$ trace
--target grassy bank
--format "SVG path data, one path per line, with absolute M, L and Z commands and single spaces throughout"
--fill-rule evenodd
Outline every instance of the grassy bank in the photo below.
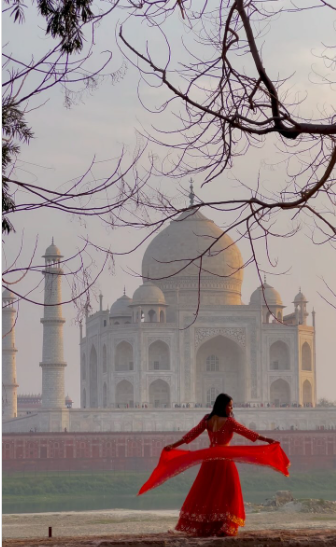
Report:
M 94 510 L 114 508 L 137 509 L 179 509 L 198 470 L 192 469 L 174 478 L 158 488 L 140 497 L 136 496 L 138 490 L 148 477 L 148 473 L 122 472 L 89 472 L 75 473 L 65 472 L 4 475 L 3 480 L 3 513 Z M 259 503 L 274 495 L 277 490 L 291 490 L 296 498 L 336 499 L 336 472 L 324 471 L 312 473 L 294 473 L 288 478 L 270 471 L 261 471 L 250 467 L 241 469 L 240 477 L 245 501 Z

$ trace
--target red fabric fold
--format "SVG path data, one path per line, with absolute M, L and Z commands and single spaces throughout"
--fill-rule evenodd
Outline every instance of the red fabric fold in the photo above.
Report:
M 199 463 L 214 460 L 228 460 L 240 463 L 244 463 L 268 466 L 289 477 L 288 469 L 290 462 L 285 453 L 278 442 L 269 445 L 251 446 L 219 446 L 193 451 L 174 449 L 169 451 L 163 450 L 158 464 L 147 481 L 140 489 L 138 495 L 142 495 L 149 490 L 155 488 L 170 478 Z

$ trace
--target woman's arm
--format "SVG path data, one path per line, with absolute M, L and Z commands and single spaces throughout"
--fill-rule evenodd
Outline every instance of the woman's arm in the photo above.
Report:
M 185 443 L 188 444 L 193 440 L 199 436 L 206 428 L 206 422 L 207 414 L 201 421 L 198 425 L 191 430 L 178 441 L 170 445 L 168 445 L 163 449 L 168 451 L 181 445 Z
M 270 438 L 267 438 L 247 428 L 232 418 L 230 418 L 232 424 L 232 428 L 234 432 L 241 435 L 255 443 L 256 439 L 271 444 L 277 442 Z

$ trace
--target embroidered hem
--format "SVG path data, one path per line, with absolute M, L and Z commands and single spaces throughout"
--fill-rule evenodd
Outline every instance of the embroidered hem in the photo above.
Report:
M 212 537 L 235 536 L 238 534 L 238 524 L 228 520 L 224 522 L 223 521 L 201 522 L 191 520 L 181 517 L 177 525 L 176 526 L 175 530 L 189 534 L 198 537 Z
M 211 513 L 207 514 L 189 513 L 191 512 L 180 510 L 180 517 L 181 519 L 194 522 L 209 523 L 224 521 L 230 521 L 242 527 L 245 526 L 245 520 L 239 517 L 228 512 L 222 513 Z

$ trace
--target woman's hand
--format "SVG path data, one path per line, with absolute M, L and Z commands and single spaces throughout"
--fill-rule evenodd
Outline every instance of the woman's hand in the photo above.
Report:
M 259 436 L 258 440 L 262 441 L 263 442 L 267 442 L 268 444 L 272 444 L 278 442 L 273 439 L 264 437 L 265 436 L 260 435 Z
M 278 442 L 273 439 L 264 437 L 266 438 L 264 438 L 265 442 L 269 443 L 267 444 L 272 444 Z
M 175 443 L 168 445 L 163 448 L 163 450 L 169 451 L 173 449 L 177 448 L 183 444 L 184 444 L 185 441 L 182 439 L 180 440 L 175 442 Z

